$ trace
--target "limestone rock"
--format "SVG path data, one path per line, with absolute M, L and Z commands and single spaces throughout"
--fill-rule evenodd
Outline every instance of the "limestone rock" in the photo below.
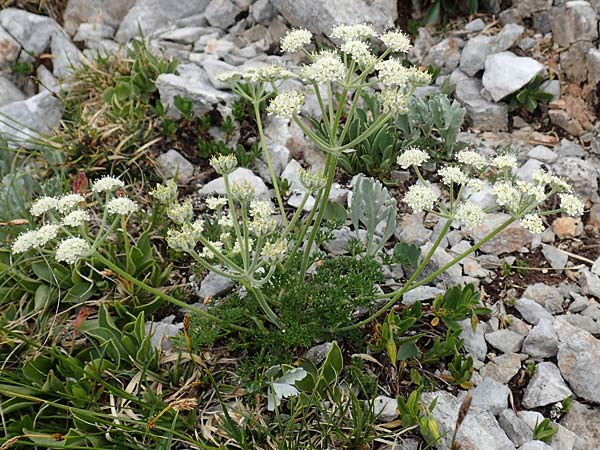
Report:
M 490 94 L 494 101 L 498 101 L 519 90 L 535 77 L 545 71 L 545 67 L 534 59 L 527 57 L 520 57 L 510 52 L 502 52 L 488 56 L 485 63 L 485 70 L 482 81 L 484 86 Z
M 482 97 L 481 92 L 483 86 L 481 80 L 477 79 L 465 79 L 456 84 L 455 96 L 457 101 L 467 109 L 467 116 L 473 128 L 484 131 L 503 131 L 508 129 L 508 118 L 507 105 L 503 103 L 497 103 L 491 102 Z
M 550 362 L 543 362 L 536 365 L 535 372 L 524 392 L 523 405 L 527 408 L 534 408 L 544 406 L 561 401 L 573 394 L 562 378 L 561 372 L 557 366 Z

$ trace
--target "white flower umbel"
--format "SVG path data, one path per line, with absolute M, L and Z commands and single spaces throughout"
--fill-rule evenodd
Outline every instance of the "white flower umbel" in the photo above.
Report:
M 101 178 L 96 180 L 92 184 L 91 188 L 92 192 L 98 193 L 105 192 L 113 191 L 119 188 L 123 188 L 125 185 L 123 181 L 117 178 L 109 176 L 105 176 Z
M 48 242 L 57 237 L 59 230 L 59 226 L 54 224 L 48 224 L 38 228 L 37 233 L 38 247 L 44 247 Z
M 486 213 L 477 205 L 471 202 L 466 202 L 458 207 L 455 217 L 466 225 L 471 228 L 481 224 L 485 221 Z
M 492 165 L 497 168 L 502 170 L 503 169 L 513 169 L 517 167 L 517 162 L 516 158 L 512 155 L 499 155 L 492 160 Z
M 106 205 L 107 211 L 109 214 L 122 215 L 128 215 L 134 212 L 138 211 L 139 207 L 136 202 L 126 197 L 118 197 L 110 200 Z
M 325 187 L 327 181 L 321 172 L 315 173 L 308 171 L 301 167 L 299 174 L 300 182 L 305 189 L 309 192 L 316 192 Z
M 66 215 L 63 219 L 62 222 L 63 225 L 71 227 L 78 227 L 84 224 L 90 220 L 90 215 L 87 211 L 81 210 L 75 210 Z
M 386 86 L 397 86 L 403 88 L 407 86 L 410 80 L 409 73 L 402 63 L 402 61 L 396 58 L 390 58 L 390 59 L 382 61 L 376 64 L 375 68 L 378 70 L 378 76 L 382 84 Z
M 272 215 L 274 211 L 273 205 L 269 201 L 257 200 L 253 200 L 250 204 L 250 215 L 254 217 L 260 217 L 264 218 L 268 217 Z
M 242 77 L 242 73 L 239 71 L 237 71 L 233 70 L 235 71 L 228 71 L 222 72 L 217 75 L 217 80 L 223 83 L 230 83 L 238 80 Z
M 426 152 L 417 148 L 411 147 L 403 152 L 397 159 L 397 164 L 404 169 L 412 166 L 416 167 L 420 167 L 423 163 L 429 161 L 430 155 Z
M 202 220 L 198 219 L 193 224 L 184 224 L 180 230 L 176 230 L 172 229 L 167 231 L 167 236 L 166 240 L 168 245 L 174 250 L 182 252 L 190 252 L 194 249 L 198 242 L 204 229 L 204 224 Z
M 200 257 L 208 260 L 212 259 L 216 257 L 216 255 L 212 250 L 207 247 L 204 247 L 200 253 Z M 210 242 L 210 245 L 217 251 L 221 252 L 223 248 L 223 243 L 219 241 L 213 241 L 215 242 Z
M 294 74 L 290 71 L 280 66 L 270 64 L 265 66 L 250 68 L 243 73 L 242 77 L 244 80 L 256 83 L 259 82 L 269 82 L 282 81 L 294 77 Z
M 245 203 L 251 201 L 255 196 L 255 189 L 252 185 L 247 179 L 244 179 L 240 182 L 234 182 L 231 187 L 232 197 L 236 200 L 241 203 Z
M 442 168 L 437 171 L 438 175 L 442 178 L 442 182 L 448 186 L 452 183 L 457 184 L 465 184 L 470 180 L 467 176 L 460 168 L 451 166 L 447 166 Z
M 270 217 L 260 216 L 256 216 L 253 220 L 248 223 L 248 230 L 257 235 L 266 235 L 272 233 L 276 229 L 277 223 L 274 218 Z
M 409 97 L 403 88 L 391 87 L 393 88 L 386 88 L 377 94 L 378 99 L 381 104 L 382 110 L 384 113 L 405 114 L 408 110 L 408 103 Z
M 468 180 L 467 185 L 471 192 L 475 193 L 476 192 L 480 192 L 484 190 L 486 186 L 485 182 L 482 180 L 478 178 L 473 178 Z
M 520 220 L 522 226 L 526 229 L 533 233 L 538 234 L 542 234 L 544 231 L 544 225 L 542 219 L 539 215 L 535 214 L 528 214 Z
M 183 203 L 176 204 L 171 207 L 167 210 L 167 215 L 175 224 L 181 225 L 192 220 L 193 216 L 193 210 L 192 203 L 190 199 L 186 199 Z
M 282 92 L 272 99 L 267 109 L 267 113 L 283 119 L 291 119 L 294 114 L 299 114 L 301 107 L 304 102 L 305 95 L 295 90 L 289 90 L 291 91 Z
M 435 192 L 429 187 L 417 184 L 410 187 L 406 193 L 403 200 L 413 211 L 418 212 L 424 210 L 431 210 L 437 200 Z
M 284 239 L 273 243 L 269 242 L 265 243 L 261 254 L 263 258 L 266 262 L 271 264 L 276 263 L 282 261 L 285 257 L 287 250 L 287 243 Z
M 236 169 L 237 165 L 237 160 L 234 154 L 223 155 L 215 155 L 210 158 L 210 164 L 215 170 L 219 175 L 223 175 L 232 173 Z
M 16 238 L 12 245 L 11 252 L 14 254 L 18 254 L 26 252 L 33 249 L 42 247 L 57 236 L 60 228 L 57 225 L 49 224 L 43 226 L 37 230 L 33 230 L 22 233 Z
M 399 31 L 388 31 L 380 36 L 379 38 L 385 45 L 387 47 L 393 51 L 399 53 L 406 53 L 411 47 L 409 38 L 406 34 Z
M 217 223 L 223 228 L 233 228 L 234 224 L 232 216 L 229 214 L 224 214 L 218 219 Z
M 154 189 L 150 191 L 149 195 L 156 199 L 162 204 L 169 204 L 174 201 L 177 197 L 177 185 L 175 181 L 171 180 L 164 184 L 160 184 L 156 185 Z
M 59 200 L 54 197 L 44 196 L 35 201 L 32 205 L 30 209 L 31 215 L 36 217 L 44 214 L 53 210 L 57 210 L 59 205 Z
M 339 40 L 345 42 L 352 40 L 356 40 L 361 41 L 366 40 L 372 37 L 376 36 L 376 32 L 372 26 L 365 24 L 354 24 L 350 25 L 340 25 L 333 28 L 330 34 L 331 38 Z
M 410 83 L 414 86 L 426 86 L 430 84 L 432 80 L 432 77 L 430 73 L 417 67 L 411 67 L 406 69 L 408 78 Z
M 68 194 L 63 196 L 58 199 L 58 209 L 60 213 L 65 214 L 80 206 L 86 200 L 83 196 L 79 194 Z
M 307 45 L 311 43 L 312 37 L 312 33 L 305 29 L 296 29 L 287 33 L 281 40 L 281 50 L 284 52 L 295 52 L 299 50 Z
M 64 262 L 68 264 L 74 264 L 82 258 L 88 257 L 91 253 L 92 249 L 89 243 L 84 239 L 76 237 L 68 238 L 61 241 L 56 250 L 55 259 L 60 262 Z
M 476 169 L 480 170 L 484 168 L 488 165 L 488 161 L 481 155 L 474 151 L 463 150 L 457 153 L 457 157 L 456 158 L 460 163 L 474 167 Z
M 504 181 L 499 181 L 493 185 L 492 192 L 496 197 L 498 205 L 504 206 L 515 211 L 519 208 L 520 204 L 521 197 L 521 193 L 510 182 Z
M 211 196 L 206 198 L 206 204 L 209 210 L 218 210 L 224 207 L 227 203 L 227 199 L 224 197 Z
M 580 217 L 584 212 L 584 204 L 580 198 L 572 194 L 568 194 L 562 193 L 559 194 L 560 198 L 560 206 L 569 216 L 576 217 Z
M 372 53 L 367 43 L 363 41 L 355 40 L 349 40 L 343 44 L 340 48 L 342 52 L 349 54 L 359 65 L 364 67 L 372 65 L 376 61 L 376 57 Z
M 519 180 L 517 182 L 517 188 L 524 194 L 532 197 L 538 202 L 543 202 L 546 198 L 545 189 L 543 185 L 535 184 Z
M 300 74 L 301 78 L 307 82 L 315 83 L 334 82 L 342 80 L 346 74 L 346 67 L 337 53 L 330 51 L 322 51 L 316 55 L 313 63 L 305 66 L 301 69 Z

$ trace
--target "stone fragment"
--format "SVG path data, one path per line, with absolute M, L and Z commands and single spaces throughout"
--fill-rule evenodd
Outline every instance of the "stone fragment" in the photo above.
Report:
M 235 284 L 235 282 L 229 278 L 213 272 L 209 272 L 201 281 L 197 294 L 201 301 L 219 296 L 231 290 Z
M 64 21 L 64 30 L 71 36 L 80 29 L 80 25 L 85 23 L 90 24 L 95 24 L 99 26 L 106 25 L 112 29 L 116 29 L 135 2 L 135 0 L 68 0 L 63 17 Z
M 472 402 L 471 406 L 490 412 L 496 416 L 508 407 L 508 399 L 511 392 L 509 388 L 502 384 L 491 378 L 484 378 L 472 391 Z
M 397 402 L 396 398 L 392 398 L 380 395 L 374 399 L 374 404 L 373 411 L 378 420 L 384 422 L 390 422 L 398 417 Z
M 589 269 L 585 269 L 581 271 L 579 277 L 583 295 L 591 295 L 595 297 L 600 299 L 600 276 L 593 274 Z
M 20 101 L 25 100 L 25 96 L 21 90 L 16 86 L 8 79 L 1 75 L 0 76 L 0 107 L 16 101 Z
M 16 61 L 19 55 L 20 50 L 22 46 L 0 25 L 0 69 L 8 67 Z
M 404 293 L 402 303 L 406 305 L 411 305 L 419 301 L 435 299 L 438 295 L 442 295 L 445 291 L 441 289 L 435 287 L 427 286 L 420 286 L 416 288 Z
M 211 26 L 217 27 L 225 30 L 235 24 L 236 18 L 242 11 L 235 3 L 229 0 L 211 0 L 211 1 L 204 12 L 206 19 Z
M 53 57 L 53 75 L 60 79 L 64 79 L 70 76 L 75 68 L 77 67 L 84 58 L 82 54 L 64 33 L 58 32 L 51 37 L 51 50 Z
M 48 49 L 52 35 L 60 31 L 59 25 L 52 19 L 46 16 L 34 14 L 21 9 L 11 8 L 6 8 L 0 11 L 0 25 L 10 36 L 22 46 L 24 50 L 33 55 L 39 55 Z M 9 43 L 14 52 L 14 43 Z
M 566 268 L 569 259 L 568 255 L 558 249 L 557 247 L 545 244 L 542 244 L 542 254 L 550 264 L 552 268 L 557 269 L 557 273 L 561 273 L 562 270 Z
M 498 418 L 499 424 L 504 431 L 515 446 L 519 447 L 525 443 L 533 439 L 533 430 L 520 418 L 517 415 L 512 409 L 505 409 L 500 414 Z
M 519 299 L 515 303 L 515 307 L 526 321 L 534 325 L 538 324 L 542 320 L 547 320 L 551 322 L 553 318 L 552 314 L 550 313 L 540 305 L 533 300 L 524 297 Z
M 534 59 L 527 57 L 520 57 L 510 52 L 501 52 L 487 57 L 485 64 L 485 71 L 482 79 L 483 85 L 490 94 L 494 101 L 498 101 L 519 90 L 529 82 L 536 76 L 541 74 L 545 71 L 545 67 Z
M 474 332 L 470 319 L 465 319 L 465 320 L 458 322 L 462 330 L 460 336 L 463 340 L 465 349 L 480 361 L 484 361 L 486 359 L 487 351 L 487 346 L 484 335 L 483 327 L 481 323 L 479 323 Z
M 524 391 L 523 404 L 526 408 L 535 408 L 562 401 L 573 394 L 565 382 L 558 367 L 553 362 L 542 362 L 536 365 L 535 372 Z
M 568 47 L 577 41 L 594 41 L 598 36 L 598 28 L 596 12 L 587 1 L 567 1 L 564 7 L 553 8 L 550 22 L 554 41 L 561 47 Z
M 600 200 L 597 176 L 595 171 L 592 165 L 580 158 L 567 156 L 559 159 L 556 163 L 552 165 L 552 169 L 557 175 L 562 177 L 573 186 L 576 193 L 581 196 L 584 201 L 600 202 Z
M 517 221 L 514 222 L 481 247 L 482 252 L 498 255 L 515 252 L 528 245 L 531 241 L 532 236 L 530 232 L 526 230 Z M 476 242 L 482 239 L 510 218 L 509 214 L 500 213 L 493 213 L 488 215 L 487 220 L 482 224 L 473 228 L 468 230 L 470 237 Z
M 230 184 L 241 183 L 246 180 L 253 187 L 257 198 L 263 200 L 270 200 L 269 190 L 261 178 L 254 174 L 250 169 L 239 167 L 229 175 Z M 211 181 L 202 187 L 199 191 L 199 195 L 208 195 L 213 194 L 226 195 L 225 183 L 223 177 L 221 177 Z
M 443 40 L 431 48 L 423 61 L 424 66 L 432 66 L 441 69 L 443 74 L 449 74 L 459 66 L 461 55 L 461 48 L 465 43 L 459 38 L 450 37 Z
M 171 179 L 175 178 L 183 183 L 187 183 L 193 178 L 194 172 L 194 165 L 187 160 L 187 159 L 174 149 L 170 149 L 165 153 L 159 156 L 157 160 L 159 164 L 159 168 L 164 177 Z
M 483 377 L 488 377 L 504 384 L 508 383 L 519 371 L 521 367 L 521 359 L 516 353 L 511 353 L 492 358 L 491 361 L 480 369 L 480 375 Z
M 583 226 L 581 221 L 579 218 L 567 217 L 559 217 L 552 222 L 552 229 L 555 234 L 559 239 L 572 238 L 580 235 L 583 231 Z
M 517 333 L 507 329 L 501 329 L 487 334 L 485 336 L 486 341 L 493 347 L 504 353 L 512 353 L 519 352 L 524 339 L 524 337 Z
M 564 299 L 560 291 L 556 287 L 547 285 L 543 283 L 535 283 L 535 284 L 528 286 L 523 295 L 523 296 L 534 300 L 541 305 L 552 314 L 556 314 L 564 311 L 562 306 Z
M 581 446 L 577 440 L 577 446 L 573 449 L 588 450 L 596 450 L 600 444 L 600 427 L 597 426 L 600 422 L 600 408 L 584 405 L 577 401 L 573 400 L 570 408 L 566 415 L 561 420 L 561 424 L 569 430 L 577 435 L 581 440 Z
M 477 79 L 466 79 L 456 84 L 455 96 L 458 102 L 466 108 L 468 119 L 474 129 L 485 131 L 503 131 L 508 129 L 508 118 L 507 105 L 503 103 L 497 103 L 491 102 L 482 97 L 481 92 L 483 86 L 481 80 Z
M 554 357 L 558 351 L 558 336 L 554 330 L 552 322 L 542 318 L 525 339 L 523 343 L 522 351 L 527 354 L 535 358 L 547 358 Z

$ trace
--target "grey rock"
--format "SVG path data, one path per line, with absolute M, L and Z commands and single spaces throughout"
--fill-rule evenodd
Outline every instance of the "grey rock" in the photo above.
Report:
M 561 95 L 561 85 L 560 80 L 553 79 L 551 80 L 547 80 L 540 84 L 540 90 L 553 96 L 549 100 L 554 101 L 559 99 Z
M 73 38 L 73 41 L 78 42 L 99 41 L 103 39 L 110 39 L 114 35 L 115 29 L 108 25 L 100 23 L 101 24 L 93 23 L 81 23 L 78 28 L 77 32 Z
M 478 450 L 515 450 L 514 446 L 500 427 L 492 413 L 473 407 L 467 415 L 457 435 L 457 441 L 463 449 Z M 442 391 L 422 393 L 422 401 L 427 405 L 437 398 L 437 402 L 432 414 L 438 422 L 442 438 L 436 446 L 440 449 L 447 450 L 450 446 L 453 432 L 461 402 L 450 393 Z
M 357 238 L 356 233 L 348 227 L 344 227 L 332 231 L 332 239 L 323 243 L 323 248 L 330 254 L 336 256 L 343 255 L 348 253 L 348 246 L 351 240 Z M 362 243 L 366 242 L 366 230 L 361 229 L 358 236 Z
M 553 436 L 550 443 L 553 450 L 576 450 L 580 448 L 577 441 L 579 440 L 578 436 L 574 433 L 563 426 L 559 424 L 554 424 L 558 429 L 557 433 Z
M 435 271 L 449 263 L 454 257 L 447 252 L 440 246 L 435 251 L 426 269 L 420 275 L 421 279 L 432 274 Z M 439 275 L 438 279 L 448 286 L 461 285 L 463 284 L 462 271 L 459 265 L 454 265 L 445 270 L 446 271 Z M 433 244 L 429 242 L 420 247 L 422 254 L 427 254 L 430 250 Z
M 581 314 L 588 317 L 592 318 L 595 320 L 600 320 L 600 307 L 597 302 L 593 301 L 591 301 L 589 305 L 583 310 Z
M 536 365 L 535 372 L 524 391 L 523 404 L 526 408 L 535 408 L 547 405 L 561 401 L 573 394 L 561 376 L 561 372 L 557 366 L 550 362 L 542 362 Z
M 586 55 L 586 62 L 587 66 L 588 80 L 590 84 L 595 85 L 600 81 L 600 50 L 594 48 L 590 48 Z
M 590 317 L 576 314 L 566 315 L 565 318 L 570 324 L 576 327 L 588 332 L 592 334 L 600 334 L 600 323 Z
M 560 53 L 560 65 L 562 70 L 570 81 L 577 83 L 582 83 L 587 79 L 588 73 L 587 56 L 589 51 L 593 48 L 593 44 L 588 41 L 580 41 L 572 44 L 567 50 Z
M 250 6 L 250 13 L 252 17 L 257 23 L 268 24 L 275 14 L 275 8 L 271 2 L 271 0 L 259 0 Z
M 407 292 L 403 294 L 403 298 L 402 303 L 406 305 L 411 305 L 419 301 L 434 299 L 439 295 L 443 294 L 445 291 L 441 289 L 435 287 L 427 286 L 420 286 Z
M 433 46 L 429 51 L 423 61 L 423 65 L 427 66 L 431 65 L 440 69 L 443 74 L 448 74 L 458 67 L 461 59 L 461 49 L 464 43 L 460 38 L 451 37 L 443 40 L 439 43 Z
M 569 430 L 575 433 L 581 440 L 582 445 L 575 447 L 583 450 L 596 450 L 600 444 L 600 427 L 597 426 L 600 421 L 600 408 L 585 406 L 574 399 L 568 412 L 561 420 L 561 424 Z
M 475 32 L 482 31 L 485 27 L 485 22 L 480 18 L 476 18 L 464 26 L 464 29 L 469 32 Z
M 598 182 L 596 173 L 592 165 L 579 158 L 573 157 L 562 157 L 552 167 L 555 174 L 564 178 L 572 185 L 576 193 L 580 195 L 585 202 L 589 201 L 598 202 L 600 198 L 598 194 Z M 561 146 L 562 149 L 562 141 Z
M 600 276 L 600 257 L 598 257 L 592 266 L 591 271 L 592 274 Z
M 522 335 L 507 329 L 501 329 L 487 334 L 486 333 L 485 338 L 488 344 L 504 353 L 514 353 L 520 351 L 524 338 Z
M 386 422 L 390 422 L 398 417 L 397 403 L 396 399 L 380 395 L 374 399 L 373 410 L 374 414 L 379 421 Z
M 0 138 L 5 139 L 10 146 L 22 146 L 29 149 L 37 147 L 34 140 L 40 138 L 47 134 L 59 124 L 62 113 L 62 107 L 60 101 L 52 95 L 50 91 L 45 91 L 22 101 L 13 102 L 4 106 L 0 107 Z
M 543 318 L 533 328 L 525 339 L 523 343 L 522 351 L 527 354 L 535 358 L 549 358 L 555 356 L 558 351 L 558 336 L 555 331 L 552 322 Z
M 401 242 L 412 244 L 421 245 L 429 241 L 433 232 L 424 226 L 422 218 L 419 214 L 407 214 L 402 217 L 395 231 L 395 237 Z
M 320 365 L 326 358 L 333 345 L 332 342 L 327 342 L 315 346 L 309 349 L 303 356 L 304 358 L 309 360 L 316 365 Z
M 512 47 L 524 32 L 524 26 L 512 23 L 510 24 L 506 24 L 501 30 L 499 34 L 494 37 L 494 40 L 491 44 L 490 50 L 490 54 L 501 52 L 505 51 Z
M 499 424 L 516 447 L 519 447 L 525 443 L 533 439 L 533 430 L 520 418 L 517 415 L 512 409 L 506 409 L 501 412 L 498 418 Z
M 230 182 L 232 185 L 246 181 L 254 188 L 256 197 L 262 200 L 269 200 L 270 198 L 269 191 L 263 180 L 247 168 L 239 167 L 229 175 Z M 199 191 L 199 195 L 209 195 L 215 193 L 215 194 L 226 195 L 225 183 L 223 177 L 221 177 L 211 181 L 202 187 Z
M 536 45 L 537 43 L 536 39 L 535 39 L 531 37 L 526 37 L 518 42 L 517 44 L 520 49 L 526 51 L 532 50 Z
M 21 45 L 0 25 L 0 69 L 8 67 L 17 60 L 21 47 Z
M 587 153 L 580 144 L 577 143 L 566 138 L 562 138 L 559 147 L 558 152 L 561 157 L 583 157 L 587 155 Z
M 557 248 L 550 245 L 542 244 L 542 253 L 543 255 L 553 268 L 562 271 L 567 265 L 569 256 Z
M 560 340 L 559 349 L 557 357 L 558 365 L 563 376 L 569 383 L 574 392 L 580 397 L 591 402 L 600 403 L 600 363 L 600 342 L 589 333 L 573 326 L 565 318 L 556 318 L 555 328 Z
M 484 68 L 486 58 L 490 55 L 491 46 L 495 39 L 491 36 L 479 35 L 468 40 L 461 54 L 460 61 L 460 70 L 470 76 L 474 76 L 478 72 Z
M 590 295 L 600 299 L 600 276 L 593 274 L 589 269 L 585 269 L 580 271 L 579 278 L 583 295 Z
M 577 41 L 594 41 L 598 36 L 598 29 L 596 13 L 587 1 L 568 1 L 564 7 L 559 7 L 553 9 L 550 23 L 554 40 L 560 47 L 568 47 L 573 43 Z
M 527 155 L 529 158 L 533 158 L 546 163 L 550 164 L 556 162 L 558 158 L 558 154 L 553 151 L 547 147 L 540 145 L 538 145 L 531 150 Z
M 419 450 L 421 446 L 420 441 L 412 438 L 405 438 L 402 436 L 397 436 L 395 439 L 395 443 L 391 444 L 387 444 L 379 450 Z
M 534 59 L 527 57 L 520 57 L 510 52 L 502 52 L 488 56 L 485 63 L 485 71 L 482 79 L 483 85 L 490 94 L 494 101 L 498 101 L 515 92 L 524 86 L 536 76 L 544 72 L 546 68 Z
M 483 362 L 486 358 L 487 352 L 487 345 L 485 339 L 483 327 L 481 323 L 477 324 L 475 331 L 473 331 L 470 318 L 465 320 L 458 322 L 462 330 L 460 336 L 463 340 L 465 349 L 479 360 Z
M 202 63 L 201 65 L 205 70 L 212 85 L 217 89 L 227 89 L 229 85 L 218 80 L 219 75 L 225 72 L 233 71 L 235 67 L 225 62 L 220 60 L 215 57 L 207 57 Z
M 168 107 L 167 116 L 171 118 L 179 118 L 180 114 L 174 105 L 174 98 L 178 95 L 190 99 L 193 105 L 193 113 L 198 116 L 202 115 L 210 111 L 216 106 L 222 106 L 233 98 L 232 94 L 215 89 L 207 78 L 202 72 L 196 71 L 188 75 L 162 74 L 157 77 L 156 86 L 159 92 L 161 101 L 164 105 Z
M 9 80 L 0 74 L 0 107 L 16 101 L 25 100 L 25 96 L 22 91 Z
M 68 78 L 83 59 L 83 55 L 64 33 L 58 32 L 51 37 L 51 49 L 53 57 L 53 73 L 55 77 L 61 79 Z
M 508 399 L 511 392 L 509 388 L 502 384 L 491 378 L 484 378 L 472 391 L 472 402 L 471 406 L 490 412 L 496 416 L 508 407 Z
M 556 287 L 547 285 L 543 283 L 536 283 L 527 287 L 523 295 L 524 297 L 532 299 L 542 306 L 551 313 L 555 314 L 563 312 L 563 308 L 562 306 L 564 299 L 560 291 Z
M 329 34 L 332 28 L 341 23 L 353 23 L 366 21 L 378 28 L 384 28 L 393 24 L 393 18 L 377 7 L 369 5 L 365 0 L 329 0 L 325 1 L 303 0 L 271 0 L 274 6 L 286 20 L 296 27 L 304 27 L 315 33 L 324 34 Z
M 526 321 L 534 325 L 538 324 L 542 320 L 552 321 L 554 316 L 536 302 L 534 300 L 523 297 L 519 299 L 515 302 L 515 307 Z
M 52 35 L 61 29 L 56 22 L 48 17 L 27 12 L 23 10 L 12 8 L 7 8 L 0 11 L 0 25 L 29 53 L 36 55 L 43 53 L 49 46 Z
M 569 305 L 568 311 L 572 313 L 578 313 L 584 311 L 590 304 L 590 300 L 586 297 L 576 294 L 572 294 L 573 298 L 574 298 L 573 302 Z
M 513 353 L 511 354 L 506 354 L 496 357 L 491 358 L 491 361 L 485 365 L 480 370 L 481 377 L 488 377 L 504 384 L 508 383 L 519 371 L 521 367 L 521 359 L 518 354 Z
M 183 327 L 183 324 L 174 324 L 162 322 L 146 322 L 145 327 L 146 333 L 151 335 L 151 344 L 156 348 L 164 351 L 172 349 L 173 345 L 170 338 L 174 337 L 179 334 Z
M 521 446 L 519 450 L 553 450 L 553 448 L 549 445 L 543 442 L 538 440 L 536 440 L 528 442 Z
M 523 410 L 517 412 L 518 417 L 522 420 L 529 426 L 532 431 L 543 419 L 544 421 L 544 416 L 540 413 L 536 411 L 527 411 Z
M 229 0 L 211 0 L 205 11 L 205 17 L 210 25 L 216 27 L 223 29 L 227 29 L 235 23 L 236 16 L 241 13 L 241 9 L 236 4 Z
M 198 297 L 202 300 L 219 296 L 231 290 L 235 284 L 235 282 L 229 278 L 213 272 L 208 272 L 201 282 L 197 293 Z
M 503 103 L 496 103 L 488 101 L 482 97 L 481 92 L 483 86 L 481 80 L 477 79 L 467 79 L 459 82 L 456 86 L 455 96 L 457 101 L 467 109 L 467 116 L 473 128 L 484 131 L 503 131 L 508 129 L 508 118 L 507 105 Z
M 212 33 L 219 32 L 218 28 L 195 26 L 188 27 L 185 27 L 173 29 L 161 34 L 160 37 L 161 40 L 171 41 L 186 44 L 193 44 L 201 37 Z
M 429 31 L 426 27 L 420 27 L 416 38 L 413 46 L 409 51 L 407 56 L 410 61 L 414 64 L 421 64 L 426 55 L 430 48 L 435 45 L 435 41 Z
M 101 26 L 105 25 L 113 29 L 117 28 L 129 10 L 134 4 L 136 0 L 68 0 L 63 17 L 64 21 L 64 30 L 71 36 L 80 29 L 80 24 L 86 23 Z
M 178 20 L 203 13 L 208 5 L 209 0 L 136 0 L 135 4 L 128 12 L 122 21 L 115 36 L 117 41 L 122 42 L 127 42 L 132 38 L 139 35 L 140 30 L 145 37 L 150 37 L 158 32 L 176 24 Z
M 289 149 L 281 145 L 273 145 L 268 149 L 271 160 L 272 166 L 276 176 L 280 176 L 282 172 L 290 160 L 291 156 Z M 257 165 L 259 173 L 265 180 L 271 180 L 270 172 L 266 161 L 266 157 L 263 152 L 261 155 Z
M 515 174 L 517 178 L 523 181 L 529 182 L 533 182 L 533 176 L 535 172 L 541 169 L 544 165 L 542 162 L 536 159 L 529 159 L 528 161 L 516 170 Z
M 530 232 L 526 230 L 517 222 L 514 222 L 498 234 L 492 239 L 480 247 L 482 252 L 498 255 L 515 252 L 531 243 L 532 236 Z M 510 218 L 509 214 L 497 213 L 491 213 L 488 217 L 485 223 L 467 230 L 470 237 L 476 242 L 481 240 L 499 226 Z
M 174 149 L 170 149 L 165 153 L 161 155 L 156 159 L 159 164 L 159 168 L 164 177 L 171 179 L 171 178 L 175 178 L 183 183 L 187 183 L 193 178 L 194 172 L 194 165 L 187 160 L 187 159 Z

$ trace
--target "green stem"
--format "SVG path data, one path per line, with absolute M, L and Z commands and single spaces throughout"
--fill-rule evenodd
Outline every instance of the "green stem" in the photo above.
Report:
M 271 323 L 273 323 L 278 328 L 282 330 L 285 329 L 280 319 L 277 315 L 271 308 L 268 303 L 261 290 L 254 287 L 249 284 L 245 284 L 248 291 L 254 294 L 256 298 L 259 305 Z
M 188 304 L 173 297 L 165 293 L 160 290 L 150 286 L 134 277 L 114 263 L 97 252 L 93 255 L 97 260 L 126 280 L 149 293 L 154 295 L 172 304 L 189 310 L 202 316 L 207 319 L 216 323 L 223 324 L 223 320 L 201 309 Z M 239 331 L 248 332 L 252 332 L 251 329 L 241 326 L 233 324 L 228 324 L 229 328 Z
M 278 181 L 272 163 L 269 150 L 268 150 L 261 120 L 259 103 L 255 101 L 253 103 L 255 116 L 261 145 L 271 178 L 275 193 L 283 224 L 286 225 L 287 221 L 284 205 L 280 190 Z

